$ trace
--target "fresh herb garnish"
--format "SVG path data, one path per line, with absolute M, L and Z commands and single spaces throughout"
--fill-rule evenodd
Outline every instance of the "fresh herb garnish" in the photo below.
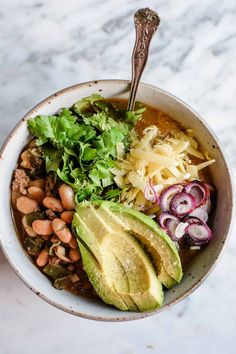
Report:
M 41 115 L 31 119 L 28 122 L 28 129 L 37 139 L 37 145 L 42 146 L 47 172 L 54 171 L 60 179 L 71 186 L 76 193 L 78 202 L 85 200 L 93 200 L 98 199 L 102 196 L 107 199 L 118 200 L 120 193 L 119 189 L 113 189 L 113 176 L 109 169 L 114 167 L 117 154 L 117 144 L 122 142 L 127 149 L 129 142 L 129 134 L 135 123 L 142 115 L 145 109 L 140 107 L 135 111 L 126 111 L 117 109 L 112 103 L 105 101 L 100 95 L 94 94 L 89 97 L 84 98 L 78 102 L 70 109 L 66 108 L 61 109 L 58 115 L 50 116 L 45 116 Z M 110 186 L 111 190 L 107 190 Z

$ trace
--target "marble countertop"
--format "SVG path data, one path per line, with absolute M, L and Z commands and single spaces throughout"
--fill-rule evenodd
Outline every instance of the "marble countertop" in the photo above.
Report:
M 178 0 L 141 1 L 137 0 L 50 0 L 1 0 L 0 15 L 0 66 L 1 70 L 0 81 L 0 144 L 24 113 L 41 100 L 59 89 L 79 82 L 105 78 L 130 78 L 130 55 L 133 46 L 134 36 L 132 15 L 138 8 L 148 6 L 159 11 L 162 20 L 161 27 L 152 44 L 150 58 L 142 80 L 163 88 L 177 95 L 202 114 L 217 134 L 225 148 L 234 170 L 236 170 L 236 116 L 236 8 L 234 0 Z M 221 260 L 214 271 L 200 288 L 188 298 L 172 308 L 156 316 L 135 322 L 114 324 L 94 322 L 74 317 L 54 308 L 37 297 L 19 280 L 0 251 L 0 354 L 49 354 L 54 353 L 113 354 L 184 353 L 234 354 L 235 347 L 236 309 L 235 305 L 236 279 L 234 273 L 236 265 L 236 240 L 233 234 Z

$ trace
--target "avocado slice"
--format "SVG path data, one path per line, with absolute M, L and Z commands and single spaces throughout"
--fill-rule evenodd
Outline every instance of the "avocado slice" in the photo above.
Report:
M 133 236 L 126 231 L 117 233 L 117 240 L 112 233 L 112 237 L 105 239 L 110 243 L 112 251 L 118 259 L 127 277 L 129 285 L 129 293 L 132 299 L 135 303 L 140 311 L 149 311 L 159 306 L 163 301 L 163 295 L 162 286 L 156 275 L 154 268 L 148 256 L 141 246 Z M 120 294 L 124 295 L 124 290 L 121 283 L 121 287 L 117 289 Z M 122 242 L 122 247 L 119 246 Z
M 105 201 L 97 201 L 94 203 L 104 210 L 104 215 L 106 215 L 106 220 L 113 218 L 113 214 L 119 220 L 123 228 L 130 231 L 135 238 L 142 244 L 151 256 L 154 264 L 156 266 L 159 279 L 168 286 L 181 280 L 183 275 L 180 258 L 174 242 L 170 238 L 159 226 L 153 219 L 134 209 L 132 209 L 116 203 Z
M 115 291 L 115 286 L 110 288 L 109 294 L 105 294 L 103 290 L 108 288 L 108 286 L 100 265 L 102 262 L 102 256 L 100 250 L 100 246 L 98 241 L 91 232 L 84 221 L 76 214 L 73 222 L 74 230 L 75 234 L 79 235 L 79 239 L 82 244 L 79 243 L 79 245 L 84 265 L 84 268 L 89 278 L 95 289 L 98 289 L 99 285 L 101 287 L 101 291 L 98 290 L 100 296 L 105 302 L 109 304 L 113 304 L 115 298 L 120 297 L 116 300 L 116 306 L 122 310 L 140 311 L 137 306 L 129 295 L 118 295 Z M 113 255 L 113 262 L 117 262 L 117 268 L 121 271 L 116 273 L 118 274 L 125 275 L 122 267 L 117 257 L 111 253 L 109 258 Z M 100 280 L 94 279 L 93 270 L 94 272 L 95 267 L 99 267 Z M 96 249 L 95 255 L 90 249 Z M 127 282 L 127 277 L 122 280 Z M 82 245 L 86 243 L 86 248 Z M 116 279 L 116 284 L 119 280 L 121 279 Z
M 98 236 L 104 233 L 109 232 L 113 229 L 123 230 L 124 229 L 129 230 L 132 234 L 143 246 L 150 255 L 159 279 L 165 287 L 170 288 L 182 279 L 182 268 L 180 259 L 174 243 L 164 231 L 149 217 L 133 209 L 114 203 L 106 201 L 95 201 L 91 209 L 91 204 L 86 205 L 80 204 L 77 208 L 81 217 L 83 214 L 83 220 L 80 222 L 84 224 L 79 236 L 82 236 L 84 232 L 88 231 L 88 225 L 92 222 L 94 231 Z M 97 238 L 89 238 L 88 242 L 93 244 L 88 245 L 92 251 L 92 249 L 96 249 L 98 258 L 100 258 Z M 99 208 L 99 216 L 94 212 L 94 208 Z M 87 215 L 87 207 L 90 208 L 90 213 Z
M 130 311 L 149 311 L 161 305 L 163 300 L 163 295 L 162 286 L 156 275 L 155 271 L 146 253 L 142 247 L 130 233 L 124 230 L 123 226 L 115 220 L 109 220 L 108 223 L 104 215 L 104 210 L 99 206 L 81 204 L 77 207 L 73 222 L 73 226 L 78 236 L 79 244 L 85 270 L 90 280 L 98 294 L 106 303 L 111 304 L 125 311 L 124 303 Z
M 102 300 L 108 304 L 114 305 L 121 310 L 126 311 L 130 308 L 126 304 L 122 299 L 122 297 L 117 294 L 113 288 L 107 282 L 106 278 L 102 269 L 96 260 L 93 256 L 83 244 L 79 242 L 79 247 L 83 262 L 84 269 L 90 281 L 95 289 Z
M 183 273 L 180 258 L 178 252 L 174 243 L 164 231 L 160 228 L 156 222 L 149 217 L 133 209 L 131 209 L 122 205 L 106 201 L 97 201 L 93 203 L 95 207 L 99 207 L 99 212 L 104 220 L 103 227 L 118 228 L 129 230 L 132 234 L 143 246 L 150 255 L 159 279 L 165 287 L 170 288 L 181 280 Z M 94 219 L 94 223 L 96 223 L 96 216 Z

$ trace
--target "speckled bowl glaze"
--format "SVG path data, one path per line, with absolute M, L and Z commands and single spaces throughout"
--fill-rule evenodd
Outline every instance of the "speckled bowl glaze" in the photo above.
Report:
M 154 312 L 140 313 L 123 312 L 101 302 L 77 296 L 65 291 L 59 291 L 54 288 L 49 281 L 34 265 L 23 249 L 15 229 L 10 206 L 10 187 L 12 175 L 19 155 L 29 139 L 26 120 L 39 114 L 53 114 L 63 107 L 70 107 L 78 100 L 93 93 L 99 93 L 106 97 L 128 98 L 129 82 L 124 80 L 103 80 L 79 84 L 60 91 L 41 102 L 28 113 L 23 118 L 11 133 L 2 148 L 0 156 L 0 186 L 1 244 L 5 255 L 13 268 L 27 286 L 44 300 L 57 307 L 72 314 L 90 319 L 105 321 L 122 321 L 138 319 L 155 314 L 178 302 L 186 297 L 202 283 L 213 268 L 222 252 L 231 227 L 233 211 L 233 190 L 232 175 L 221 148 L 214 134 L 203 119 L 185 103 L 169 93 L 158 88 L 145 84 L 140 84 L 137 97 L 138 100 L 158 108 L 168 114 L 187 128 L 193 129 L 198 140 L 203 147 L 208 150 L 211 156 L 216 159 L 216 163 L 211 166 L 210 170 L 217 193 L 218 202 L 216 208 L 213 223 L 214 238 L 210 243 L 196 258 L 185 274 L 181 283 L 165 293 L 165 300 L 163 306 Z

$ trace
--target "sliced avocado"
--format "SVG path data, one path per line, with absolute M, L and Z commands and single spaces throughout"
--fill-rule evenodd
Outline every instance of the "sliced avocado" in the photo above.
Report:
M 92 204 L 94 205 L 88 204 L 85 208 L 85 204 L 80 204 L 77 208 L 82 219 L 78 226 L 84 224 L 82 229 L 79 233 L 80 237 L 83 237 L 83 234 L 86 233 L 85 229 L 92 224 L 92 230 L 98 237 L 102 237 L 105 233 L 109 233 L 113 229 L 121 230 L 125 229 L 130 231 L 135 238 L 143 245 L 151 256 L 154 265 L 158 275 L 158 277 L 165 287 L 170 288 L 177 282 L 181 281 L 182 275 L 182 271 L 181 262 L 175 245 L 172 241 L 155 222 L 149 217 L 137 211 L 112 202 L 102 201 L 98 201 Z M 90 249 L 97 249 L 97 258 L 100 258 L 97 238 L 95 237 L 88 240 L 93 245 L 90 245 Z M 99 216 L 98 216 L 94 207 L 99 209 Z M 91 209 L 89 215 L 87 212 L 87 208 Z
M 85 223 L 80 217 L 76 212 L 73 222 L 74 231 L 79 237 L 80 242 L 79 243 L 80 250 L 82 257 L 85 270 L 90 280 L 97 292 L 100 297 L 108 304 L 115 304 L 116 307 L 122 310 L 140 311 L 129 295 L 118 295 L 116 292 L 115 287 L 109 287 L 107 283 L 101 268 L 97 269 L 98 273 L 98 277 L 94 275 L 94 269 L 98 267 L 102 262 L 102 257 L 99 243 Z M 117 268 L 120 266 L 121 272 L 121 276 L 123 271 L 119 262 Z M 117 257 L 113 260 L 118 262 Z M 107 264 L 109 258 L 107 256 Z M 85 244 L 86 248 L 82 245 Z M 117 278 L 117 283 L 119 280 Z
M 157 265 L 154 261 L 154 265 L 158 275 L 158 278 L 164 286 L 168 289 L 172 288 L 176 283 L 176 280 L 171 277 L 166 271 L 162 262 L 158 264 Z
M 139 311 L 139 309 L 129 294 L 130 288 L 129 280 L 127 275 L 122 264 L 112 249 L 111 251 L 106 252 L 106 261 L 105 261 L 103 269 L 104 269 L 104 273 L 108 273 L 110 274 L 110 278 L 113 286 L 114 291 L 119 295 L 126 305 L 130 311 Z M 113 270 L 115 271 L 110 271 Z
M 158 225 L 154 220 L 138 211 L 113 202 L 103 201 L 97 201 L 94 203 L 104 210 L 104 214 L 109 222 L 113 215 L 120 220 L 120 225 L 127 230 L 129 230 L 132 234 L 147 250 L 150 254 L 157 269 L 158 277 L 165 286 L 168 287 L 172 286 L 175 282 L 180 282 L 183 274 L 180 258 L 174 242 L 169 237 Z
M 125 231 L 116 234 L 117 236 L 112 235 L 112 237 L 106 239 L 110 245 L 113 252 L 119 260 L 127 277 L 129 285 L 129 293 L 135 303 L 138 307 L 140 311 L 149 311 L 159 306 L 163 301 L 163 295 L 162 286 L 156 275 L 155 271 L 146 253 L 134 237 Z M 119 294 L 124 294 L 124 290 L 121 288 L 118 289 Z M 121 243 L 123 247 L 119 247 Z
M 95 206 L 99 207 L 99 214 L 102 218 L 102 228 L 95 215 L 92 216 L 95 226 L 100 228 L 100 233 L 107 232 L 112 228 L 120 229 L 128 229 L 139 242 L 141 242 L 151 256 L 157 272 L 159 280 L 162 282 L 165 287 L 170 288 L 182 279 L 182 268 L 180 259 L 175 245 L 172 241 L 154 221 L 149 217 L 137 211 L 112 202 L 102 201 L 97 201 Z M 81 210 L 81 213 L 86 214 L 86 210 Z M 89 221 L 85 215 L 87 224 Z
M 120 302 L 121 298 L 130 311 L 149 311 L 161 305 L 163 298 L 163 293 L 161 283 L 158 279 L 154 269 L 146 253 L 142 247 L 129 232 L 125 230 L 122 224 L 110 216 L 104 215 L 104 211 L 100 206 L 96 206 L 97 210 L 92 204 L 87 205 L 81 204 L 77 208 L 73 221 L 73 226 L 77 233 L 85 270 L 90 280 L 98 294 L 106 303 L 112 304 L 119 308 L 124 309 Z M 85 244 L 87 249 L 83 245 Z
M 97 292 L 100 298 L 106 303 L 115 306 L 121 310 L 128 310 L 129 308 L 119 295 L 118 295 L 110 284 L 107 283 L 106 277 L 103 271 L 96 260 L 90 252 L 84 247 L 82 243 L 79 242 L 79 246 L 81 255 L 83 260 L 83 265 L 88 277 L 94 288 Z
M 139 312 L 139 308 L 138 307 L 135 303 L 130 295 L 127 295 L 127 290 L 126 293 L 119 293 L 119 294 L 122 299 L 126 304 L 130 311 Z M 120 271 L 121 279 L 119 280 L 124 281 L 124 280 L 126 281 L 128 286 L 129 286 L 128 278 L 121 263 L 117 257 L 113 254 L 116 258 L 117 266 L 118 267 L 120 267 Z M 114 283 L 114 288 L 117 289 L 117 283 L 118 282 Z
M 96 229 L 92 227 L 93 224 L 96 228 L 97 223 L 95 224 L 92 220 L 90 221 L 90 213 L 85 212 L 88 209 L 79 209 L 85 213 L 84 218 L 79 211 L 79 213 L 75 213 L 73 219 L 73 226 L 74 232 L 78 237 L 80 242 L 84 243 L 95 258 L 100 265 L 102 262 L 102 256 L 100 248 L 99 239 L 95 236 L 96 232 Z M 90 212 L 90 205 L 89 207 L 88 206 Z M 91 224 L 90 226 L 91 221 L 92 221 L 92 225 Z M 94 232 L 90 231 L 92 229 Z

